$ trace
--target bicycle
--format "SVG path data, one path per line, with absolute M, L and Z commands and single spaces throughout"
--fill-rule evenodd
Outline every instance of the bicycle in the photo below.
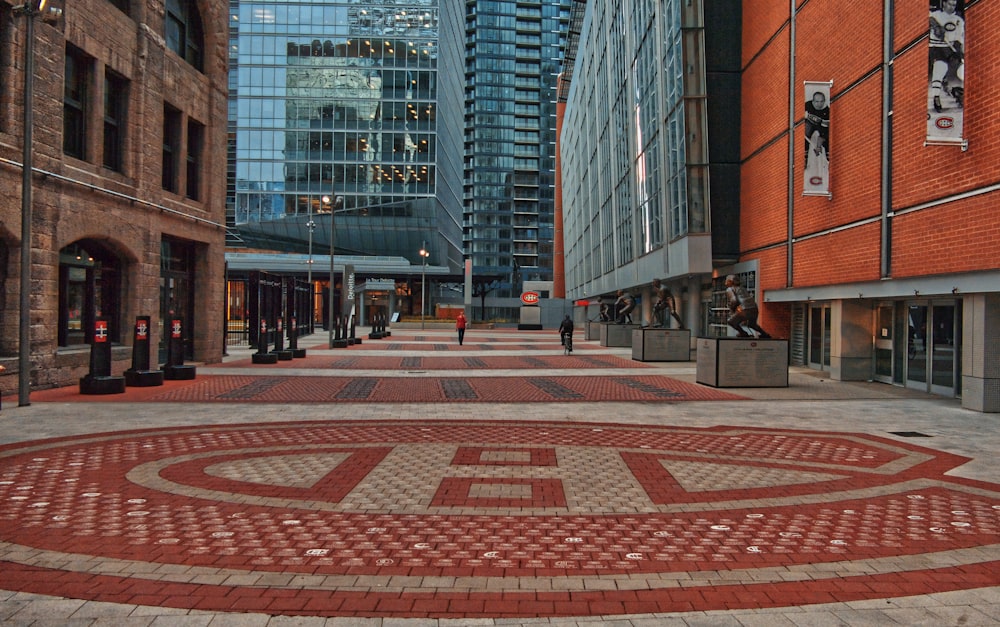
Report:
M 571 354 L 573 350 L 572 339 L 572 335 L 567 333 L 564 337 L 563 342 L 564 350 L 564 354 L 567 355 Z

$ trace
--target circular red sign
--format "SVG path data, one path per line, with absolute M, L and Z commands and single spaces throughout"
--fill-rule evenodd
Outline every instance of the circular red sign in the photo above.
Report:
M 539 301 L 539 293 L 532 291 L 522 292 L 521 299 L 522 303 L 526 305 L 537 305 Z

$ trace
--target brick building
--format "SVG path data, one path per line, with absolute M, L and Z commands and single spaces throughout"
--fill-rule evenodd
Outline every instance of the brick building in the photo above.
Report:
M 842 380 L 875 380 L 960 398 L 965 408 L 1000 412 L 1000 184 L 1000 113 L 992 104 L 1000 94 L 995 77 L 1000 57 L 1000 43 L 993 30 L 1000 19 L 1000 1 L 930 2 L 932 18 L 955 23 L 928 31 L 928 0 L 871 3 L 816 0 L 805 3 L 743 2 L 740 262 L 737 268 L 756 272 L 764 326 L 792 339 L 793 358 Z M 811 143 L 807 104 L 815 91 L 825 92 L 827 126 L 822 148 Z M 806 170 L 814 146 L 823 155 L 822 172 Z
M 567 49 L 575 61 L 563 77 L 560 135 L 562 228 L 566 297 L 587 304 L 623 288 L 639 296 L 638 318 L 649 321 L 654 277 L 673 290 L 686 327 L 703 336 L 733 336 L 723 283 L 733 273 L 760 303 L 762 328 L 789 341 L 791 364 L 815 368 L 838 380 L 873 380 L 956 398 L 972 410 L 1000 412 L 1000 155 L 997 68 L 1000 63 L 1000 42 L 992 31 L 1000 19 L 1000 0 L 775 1 L 771 0 L 662 2 L 630 0 L 623 11 L 617 4 L 575 0 Z
M 182 318 L 186 358 L 206 362 L 220 361 L 223 352 L 225 145 L 228 21 L 226 4 L 191 0 L 78 0 L 71 3 L 53 0 L 39 12 L 0 0 L 0 363 L 7 368 L 0 380 L 0 391 L 7 395 L 20 388 L 21 322 L 20 307 L 22 216 L 31 215 L 30 282 L 30 384 L 33 389 L 75 384 L 89 369 L 90 346 L 98 320 L 105 320 L 113 347 L 113 374 L 131 366 L 134 322 L 138 316 L 151 316 L 152 363 L 164 363 L 163 322 L 169 318 Z M 29 19 L 34 32 L 31 163 L 30 212 L 23 206 L 25 47 Z

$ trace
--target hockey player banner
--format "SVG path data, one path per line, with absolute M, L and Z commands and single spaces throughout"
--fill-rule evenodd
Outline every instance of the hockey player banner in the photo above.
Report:
M 929 37 L 929 81 L 927 99 L 928 115 L 927 144 L 955 144 L 964 142 L 964 82 L 965 28 L 963 0 L 930 0 Z
M 806 82 L 804 84 L 804 98 L 805 106 L 804 119 L 805 139 L 803 195 L 830 196 L 830 93 L 833 82 Z

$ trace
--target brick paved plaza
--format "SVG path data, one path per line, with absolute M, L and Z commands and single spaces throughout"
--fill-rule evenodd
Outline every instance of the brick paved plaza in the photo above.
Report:
M 631 625 L 994 624 L 1000 621 L 1000 483 L 991 456 L 1000 441 L 992 417 L 962 410 L 958 403 L 877 384 L 832 382 L 817 373 L 793 369 L 788 389 L 715 389 L 694 382 L 694 363 L 633 362 L 629 351 L 578 340 L 575 355 L 563 356 L 555 332 L 472 331 L 460 348 L 450 332 L 398 330 L 393 337 L 333 351 L 311 342 L 307 358 L 254 366 L 248 353 L 232 355 L 223 365 L 199 366 L 197 378 L 107 397 L 81 396 L 75 387 L 33 393 L 31 407 L 18 408 L 5 398 L 0 425 L 0 621 L 16 624 L 267 625 L 300 624 L 614 624 Z

